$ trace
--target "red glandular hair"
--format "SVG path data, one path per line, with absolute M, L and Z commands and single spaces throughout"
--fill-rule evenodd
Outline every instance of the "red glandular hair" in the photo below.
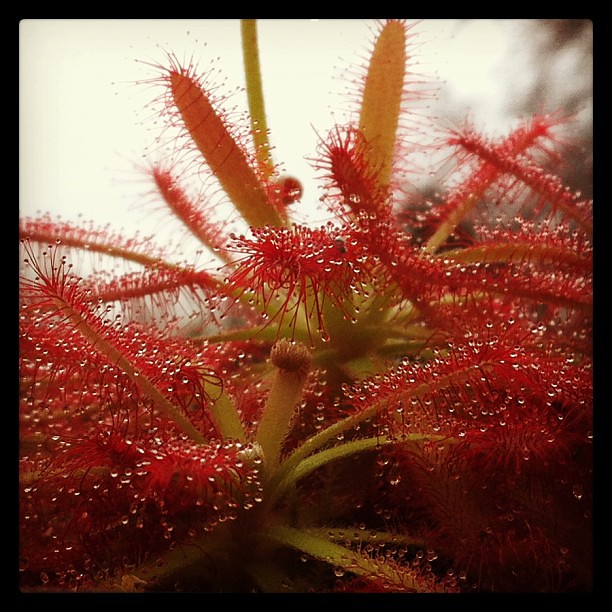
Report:
M 346 397 L 357 411 L 377 410 L 378 431 L 407 441 L 389 450 L 386 466 L 381 473 L 381 482 L 390 481 L 391 487 L 380 486 L 380 506 L 390 509 L 388 517 L 410 527 L 415 535 L 426 533 L 426 540 L 438 554 L 474 578 L 476 587 L 491 591 L 572 589 L 572 581 L 590 580 L 590 545 L 581 535 L 590 527 L 592 407 L 592 370 L 589 358 L 576 359 L 572 353 L 563 354 L 532 329 L 518 322 L 501 328 L 484 328 L 478 333 L 471 329 L 468 340 L 459 338 L 427 363 L 405 363 L 384 375 L 374 377 L 346 390 Z M 411 433 L 425 436 L 420 442 L 410 442 Z
M 370 161 L 371 149 L 363 134 L 354 126 L 343 129 L 338 125 L 331 130 L 327 140 L 321 141 L 319 148 L 319 156 L 314 162 L 315 168 L 320 171 L 326 192 L 326 199 L 333 212 L 340 218 L 348 221 L 359 213 L 384 214 L 389 208 L 390 191 L 388 186 L 380 186 L 378 179 L 378 170 Z
M 326 300 L 350 316 L 350 295 L 361 291 L 369 277 L 365 253 L 358 242 L 337 227 L 330 225 L 314 229 L 302 226 L 290 228 L 252 228 L 253 238 L 232 236 L 234 242 L 231 249 L 240 254 L 237 268 L 228 276 L 229 289 L 243 295 L 251 295 L 254 302 L 267 314 L 274 307 L 274 318 L 280 331 L 284 325 L 294 331 L 300 314 L 304 313 L 306 323 L 309 327 L 313 324 L 316 331 L 324 335 L 325 331 L 323 312 Z
M 299 182 L 257 162 L 249 132 L 243 132 L 210 79 L 170 53 L 152 83 L 163 86 L 161 101 L 168 137 L 176 126 L 180 134 L 170 159 L 147 169 L 159 199 L 198 241 L 226 264 L 211 272 L 192 263 L 179 265 L 144 239 L 127 240 L 109 231 L 41 218 L 20 223 L 27 261 L 22 283 L 20 322 L 21 567 L 24 585 L 99 586 L 112 571 L 125 578 L 164 555 L 170 571 L 175 544 L 222 545 L 214 561 L 225 562 L 246 531 L 263 569 L 257 579 L 285 584 L 277 558 L 293 559 L 289 550 L 265 557 L 276 528 L 318 518 L 331 546 L 336 525 L 370 521 L 380 548 L 359 538 L 348 545 L 336 590 L 455 591 L 456 583 L 439 578 L 448 570 L 471 580 L 461 587 L 496 591 L 589 589 L 591 577 L 590 542 L 592 403 L 591 345 L 593 277 L 591 203 L 565 187 L 549 169 L 562 162 L 555 133 L 560 117 L 536 116 L 497 141 L 482 137 L 469 123 L 444 135 L 439 144 L 449 152 L 456 178 L 435 195 L 439 205 L 397 212 L 408 155 L 419 150 L 400 114 L 417 82 L 407 70 L 408 25 L 393 19 L 381 26 L 370 66 L 356 93 L 358 118 L 322 137 L 315 166 L 323 178 L 326 203 L 338 222 L 315 228 L 289 224 L 290 206 L 302 195 Z M 221 439 L 231 429 L 233 439 L 256 440 L 270 394 L 269 347 L 274 338 L 312 339 L 314 364 L 323 366 L 308 379 L 283 442 L 287 460 L 304 460 L 283 476 L 276 493 L 290 481 L 292 493 L 231 529 L 221 529 L 208 541 L 198 537 L 261 501 L 258 447 Z M 212 219 L 212 200 L 192 195 L 190 179 L 206 179 L 194 193 L 226 198 L 235 208 L 223 219 L 242 224 L 224 245 L 230 226 Z M 86 280 L 75 277 L 64 256 L 87 253 L 97 271 Z M 312 588 L 329 587 L 332 573 L 317 573 Z M 126 266 L 119 273 L 98 271 L 105 262 Z M 184 315 L 202 322 L 185 332 Z M 422 544 L 435 567 L 420 563 Z M 392 544 L 395 537 L 411 543 L 401 552 Z M 208 178 L 217 180 L 220 191 L 208 191 Z M 262 328 L 250 305 L 267 319 Z M 315 333 L 330 344 L 314 342 Z M 229 574 L 238 568 L 229 558 Z M 200 575 L 209 587 L 215 579 Z
M 107 569 L 108 558 L 114 558 L 126 571 L 135 564 L 147 561 L 148 555 L 166 550 L 173 540 L 187 541 L 211 529 L 221 521 L 230 520 L 242 505 L 249 502 L 257 490 L 257 474 L 243 459 L 249 448 L 232 443 L 197 445 L 165 429 L 152 427 L 128 433 L 115 426 L 97 426 L 69 435 L 54 443 L 53 453 L 47 460 L 31 464 L 23 473 L 37 476 L 21 495 L 21 528 L 22 556 L 27 564 L 25 578 L 52 566 L 58 575 L 49 577 L 56 582 L 63 575 L 67 578 L 80 580 L 84 589 L 87 582 Z

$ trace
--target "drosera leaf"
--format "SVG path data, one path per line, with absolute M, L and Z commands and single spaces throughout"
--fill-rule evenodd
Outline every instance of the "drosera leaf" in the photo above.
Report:
M 219 111 L 189 69 L 174 66 L 168 72 L 168 83 L 174 104 L 178 110 L 189 136 L 203 157 L 211 171 L 218 180 L 233 204 L 249 225 L 258 226 L 270 225 L 275 226 L 285 225 L 282 217 L 269 198 L 267 187 L 263 179 L 253 166 L 243 143 L 237 141 L 231 132 Z
M 332 541 L 308 530 L 282 526 L 276 526 L 267 530 L 266 534 L 269 539 L 303 552 L 313 557 L 329 564 L 338 570 L 336 575 L 342 575 L 346 572 L 376 580 L 380 580 L 397 591 L 414 592 L 448 592 L 448 587 L 418 569 L 410 570 L 400 567 L 386 559 L 370 556 L 366 551 L 355 551 Z
M 231 260 L 223 247 L 223 238 L 225 229 L 222 224 L 211 222 L 210 217 L 210 210 L 206 209 L 198 199 L 192 199 L 186 191 L 180 184 L 179 180 L 172 171 L 158 164 L 154 164 L 150 171 L 157 190 L 168 208 L 189 230 L 203 245 L 228 264 Z
M 359 129 L 371 147 L 370 162 L 374 168 L 378 168 L 378 180 L 381 187 L 388 186 L 392 173 L 397 133 L 403 94 L 406 69 L 406 27 L 403 22 L 396 20 L 389 20 L 382 28 L 371 57 L 369 68 L 363 93 L 359 123 Z
M 22 284 L 24 295 L 30 298 L 31 307 L 42 306 L 48 310 L 46 317 L 56 315 L 62 319 L 62 324 L 72 326 L 99 353 L 126 373 L 146 395 L 152 399 L 156 407 L 181 430 L 198 443 L 205 443 L 205 437 L 183 413 L 164 393 L 151 375 L 150 368 L 145 357 L 128 349 L 131 344 L 130 339 L 124 337 L 113 328 L 105 325 L 101 317 L 93 310 L 85 288 L 80 286 L 79 280 L 72 276 L 65 265 L 65 258 L 58 262 L 55 249 L 49 249 L 47 258 L 40 262 L 36 260 L 27 242 L 25 248 L 28 255 L 27 264 L 37 276 L 33 279 L 23 277 Z
M 505 175 L 515 170 L 513 161 L 518 157 L 528 155 L 531 151 L 543 149 L 543 143 L 551 141 L 551 130 L 559 120 L 550 116 L 535 116 L 529 121 L 522 123 L 500 142 L 494 143 L 486 143 L 475 134 L 472 126 L 465 127 L 462 133 L 452 132 L 446 143 L 458 149 L 467 144 L 472 148 L 477 142 L 480 155 L 471 154 L 478 160 L 478 164 L 468 176 L 459 184 L 454 186 L 447 195 L 445 204 L 436 214 L 440 216 L 440 223 L 421 250 L 424 255 L 434 253 L 442 246 L 447 239 L 478 204 L 489 190 Z M 539 175 L 540 169 L 532 171 Z
M 53 219 L 47 214 L 39 218 L 34 219 L 26 218 L 20 220 L 19 232 L 21 239 L 45 246 L 49 244 L 61 244 L 63 249 L 72 249 L 90 253 L 94 253 L 115 258 L 145 266 L 159 265 L 164 259 L 164 254 L 162 250 L 152 245 L 150 240 L 143 237 L 137 237 L 125 238 L 113 231 L 108 227 L 98 227 L 92 224 L 88 227 L 57 219 Z

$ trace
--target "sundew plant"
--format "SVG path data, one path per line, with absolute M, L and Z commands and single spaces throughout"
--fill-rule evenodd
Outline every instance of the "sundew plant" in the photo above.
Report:
M 21 591 L 65 592 L 355 593 L 586 592 L 592 587 L 592 202 L 561 177 L 569 155 L 581 159 L 569 140 L 573 118 L 553 109 L 520 120 L 501 136 L 481 133 L 467 118 L 460 123 L 428 118 L 426 101 L 432 90 L 415 68 L 421 46 L 417 25 L 400 19 L 376 22 L 363 66 L 353 68 L 346 93 L 351 112 L 328 131 L 313 125 L 320 141 L 315 150 L 302 152 L 317 173 L 325 222 L 308 223 L 300 177 L 288 176 L 269 141 L 256 21 L 235 21 L 241 32 L 249 119 L 230 107 L 217 73 L 167 49 L 158 63 L 142 59 L 149 76 L 138 84 L 152 94 L 148 112 L 160 130 L 141 170 L 148 180 L 147 206 L 160 209 L 199 247 L 181 260 L 168 242 L 41 214 L 20 219 L 19 574 Z M 418 178 L 436 173 L 441 182 L 434 193 L 417 188 Z

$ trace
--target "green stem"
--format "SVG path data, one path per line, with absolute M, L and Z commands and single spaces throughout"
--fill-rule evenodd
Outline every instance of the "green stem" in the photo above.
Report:
M 361 555 L 341 545 L 331 542 L 327 539 L 311 533 L 305 530 L 282 526 L 277 526 L 267 530 L 266 535 L 270 540 L 306 553 L 315 558 L 329 563 L 336 566 L 343 566 L 350 565 L 352 561 L 356 561 Z
M 253 136 L 260 170 L 265 178 L 270 178 L 274 172 L 274 166 L 271 158 L 268 137 L 268 131 L 263 92 L 260 64 L 256 20 L 250 19 L 241 19 L 241 25 L 242 47 L 249 109 Z
M 282 446 L 289 429 L 297 405 L 301 399 L 303 386 L 306 378 L 303 372 L 295 371 L 289 371 L 279 368 L 276 372 L 273 384 L 269 394 L 257 432 L 257 441 L 261 447 L 267 474 L 273 474 L 279 463 Z
M 300 462 L 326 443 L 340 434 L 374 415 L 379 406 L 375 405 L 357 414 L 354 414 L 334 424 L 310 438 L 294 451 L 278 468 L 271 479 L 270 483 L 270 487 L 272 491 L 288 476 L 288 474 L 298 466 Z
M 219 431 L 224 438 L 238 440 L 241 442 L 246 442 L 247 438 L 238 412 L 234 404 L 226 393 L 222 393 L 220 397 L 210 406 L 210 411 Z
M 332 461 L 357 453 L 376 448 L 390 442 L 384 437 L 371 438 L 361 439 L 346 443 L 325 450 L 310 456 L 299 463 L 295 468 L 288 472 L 275 488 L 269 498 L 269 504 L 272 504 L 297 482 L 320 467 Z
M 386 403 L 386 399 L 382 398 L 365 409 L 337 422 L 310 438 L 294 451 L 277 469 L 270 480 L 270 491 L 274 491 L 303 460 L 340 434 L 350 429 L 376 415 L 379 410 L 383 409 Z M 471 373 L 468 368 L 459 370 L 448 376 L 439 379 L 435 385 L 431 383 L 422 383 L 406 391 L 406 399 L 412 397 L 420 397 L 442 387 L 448 383 L 463 384 L 469 377 Z M 404 441 L 428 439 L 429 440 L 438 440 L 442 437 L 423 434 L 411 434 L 403 439 Z M 484 362 L 479 367 L 486 367 L 488 363 Z
M 377 448 L 397 442 L 393 439 L 389 439 L 385 436 L 378 436 L 344 443 L 309 456 L 287 471 L 286 462 L 275 476 L 274 486 L 269 497 L 268 504 L 272 505 L 286 492 L 290 489 L 300 480 L 319 468 L 332 461 L 358 453 Z M 401 439 L 401 443 L 420 441 L 437 441 L 445 439 L 445 436 L 426 434 L 410 434 Z
M 333 528 L 319 527 L 307 529 L 309 533 L 329 540 L 335 542 L 345 542 L 349 541 L 362 543 L 375 542 L 379 543 L 383 542 L 392 546 L 404 546 L 425 547 L 425 541 L 414 537 L 396 533 L 383 531 L 358 529 L 353 527 L 343 528 Z
M 297 550 L 345 571 L 368 578 L 376 578 L 407 592 L 444 592 L 444 585 L 437 585 L 425 576 L 421 576 L 418 572 L 413 572 L 395 569 L 392 564 L 386 562 L 370 556 L 364 552 L 355 551 L 335 543 L 308 530 L 299 529 L 282 526 L 277 526 L 269 529 L 265 534 L 270 540 Z

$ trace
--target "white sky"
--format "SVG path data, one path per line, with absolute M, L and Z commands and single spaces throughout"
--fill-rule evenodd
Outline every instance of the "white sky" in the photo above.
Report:
M 240 28 L 238 20 L 26 20 L 20 23 L 20 213 L 26 217 L 46 210 L 73 219 L 77 214 L 130 231 L 140 226 L 146 213 L 138 205 L 148 188 L 135 166 L 161 129 L 142 107 L 157 93 L 133 84 L 156 73 L 137 60 L 160 62 L 165 57 L 158 44 L 180 56 L 196 55 L 204 71 L 212 65 L 227 79 L 227 92 L 243 85 Z M 341 116 L 342 98 L 347 83 L 338 78 L 344 68 L 360 63 L 370 47 L 372 23 L 359 20 L 266 20 L 259 22 L 259 40 L 269 126 L 275 159 L 283 161 L 287 170 L 305 182 L 304 205 L 319 198 L 310 181 L 314 171 L 305 159 L 314 155 L 317 138 L 313 126 L 323 135 L 333 123 L 332 115 Z M 419 24 L 419 71 L 442 81 L 459 104 L 471 107 L 471 117 L 481 124 L 494 126 L 504 119 L 503 108 L 496 103 L 504 81 L 498 65 L 509 47 L 508 24 L 493 19 L 459 24 L 453 20 L 431 20 Z

